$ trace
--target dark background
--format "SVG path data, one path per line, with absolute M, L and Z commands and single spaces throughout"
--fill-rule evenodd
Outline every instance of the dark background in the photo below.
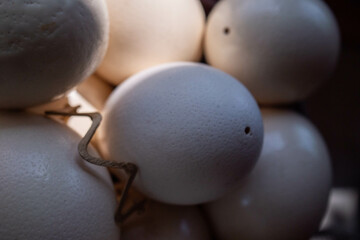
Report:
M 336 71 L 331 79 L 325 84 L 312 96 L 302 104 L 304 112 L 320 130 L 325 139 L 331 153 L 334 177 L 334 187 L 352 187 L 357 189 L 358 194 L 360 194 L 360 176 L 359 172 L 360 166 L 360 69 L 359 61 L 360 55 L 360 1 L 356 0 L 327 0 L 326 2 L 332 10 L 336 17 L 340 28 L 342 43 L 341 53 Z M 357 237 L 342 237 L 337 239 L 360 239 L 359 235 L 360 225 L 360 205 L 358 202 L 357 225 L 357 229 L 353 230 L 357 232 Z
M 342 49 L 337 69 L 332 78 L 321 88 L 316 93 L 303 103 L 305 113 L 314 123 L 319 129 L 323 135 L 328 145 L 332 157 L 334 172 L 334 185 L 341 187 L 360 187 L 359 168 L 360 170 L 360 67 L 359 63 L 360 51 L 360 1 L 352 0 L 326 0 L 336 17 L 340 27 L 342 42 Z

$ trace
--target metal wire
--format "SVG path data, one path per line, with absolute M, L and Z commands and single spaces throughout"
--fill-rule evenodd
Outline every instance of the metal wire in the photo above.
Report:
M 46 115 L 74 116 L 84 117 L 88 117 L 92 120 L 92 124 L 89 129 L 85 135 L 81 140 L 78 145 L 78 151 L 81 157 L 86 161 L 92 164 L 104 167 L 122 169 L 127 173 L 128 177 L 123 191 L 122 192 L 117 210 L 115 214 L 115 220 L 119 225 L 130 216 L 134 212 L 144 204 L 145 200 L 131 207 L 129 211 L 123 213 L 124 206 L 128 196 L 129 190 L 136 176 L 138 169 L 136 165 L 131 163 L 118 162 L 112 161 L 103 160 L 102 158 L 92 156 L 88 151 L 88 146 L 91 140 L 100 124 L 102 120 L 102 116 L 98 112 L 86 113 L 67 112 L 49 111 L 45 111 Z

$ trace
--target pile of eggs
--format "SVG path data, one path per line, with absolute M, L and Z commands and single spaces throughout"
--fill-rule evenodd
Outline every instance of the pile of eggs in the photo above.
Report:
M 311 122 L 286 106 L 304 99 L 312 93 L 330 76 L 336 65 L 340 42 L 337 24 L 331 12 L 322 0 L 224 0 L 220 1 L 170 0 L 16 0 L 0 2 L 0 162 L 0 235 L 2 240 L 78 239 L 109 240 L 157 239 L 282 240 L 307 240 L 317 232 L 326 208 L 331 184 L 331 169 L 329 153 L 320 133 Z M 73 111 L 67 104 L 66 94 L 75 87 L 79 93 L 101 112 L 103 119 L 93 141 L 96 148 L 90 146 L 87 151 L 108 161 L 134 164 L 139 168 L 133 184 L 134 191 L 148 199 L 143 212 L 134 214 L 121 224 L 116 223 L 114 217 L 118 205 L 113 182 L 106 168 L 88 163 L 80 157 L 77 146 L 81 139 L 67 124 L 66 120 L 55 120 L 44 115 L 44 110 Z M 215 5 L 206 18 L 203 6 L 209 7 L 210 2 Z M 113 174 L 121 177 L 124 172 L 114 169 Z M 130 193 L 129 202 L 136 202 Z

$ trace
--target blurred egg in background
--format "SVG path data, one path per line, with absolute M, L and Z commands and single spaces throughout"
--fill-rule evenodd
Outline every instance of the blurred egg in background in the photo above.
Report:
M 109 46 L 103 62 L 98 69 L 97 73 L 111 84 L 117 85 L 130 76 L 142 70 L 162 63 L 178 61 L 196 61 L 200 60 L 202 52 L 202 43 L 205 20 L 205 14 L 200 2 L 197 0 L 159 0 L 155 1 L 151 0 L 106 0 L 108 7 L 111 24 L 110 29 Z

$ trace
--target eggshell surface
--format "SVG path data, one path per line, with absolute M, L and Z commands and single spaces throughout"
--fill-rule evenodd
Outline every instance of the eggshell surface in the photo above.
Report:
M 178 61 L 198 61 L 202 53 L 202 44 L 205 22 L 205 14 L 200 1 L 196 0 L 130 0 L 107 0 L 110 19 L 110 30 L 109 47 L 103 62 L 98 69 L 97 73 L 112 84 L 117 85 L 132 75 L 142 70 L 162 63 Z
M 106 6 L 104 0 L 34 0 L 30 1 L 22 0 L 15 0 L 11 1 L 1 1 L 0 12 L 0 108 L 24 108 L 47 102 L 67 91 L 92 73 L 100 62 L 107 48 L 109 24 Z
M 205 37 L 205 56 L 209 64 L 226 72 L 239 79 L 250 91 L 260 104 L 285 104 L 304 99 L 319 87 L 329 76 L 335 68 L 340 46 L 340 39 L 338 27 L 335 19 L 330 10 L 322 0 L 231 0 L 219 2 L 213 9 L 208 19 Z
M 128 79 L 112 93 L 104 109 L 104 120 L 99 131 L 99 148 L 105 158 L 117 161 L 131 162 L 139 166 L 139 173 L 135 180 L 135 185 L 138 189 L 149 197 L 164 202 L 178 204 L 196 204 L 216 199 L 234 187 L 239 180 L 250 171 L 256 161 L 261 149 L 263 134 L 262 121 L 259 109 L 254 99 L 244 86 L 232 77 L 218 70 L 202 64 L 188 63 L 172 63 L 150 68 Z
M 197 207 L 193 206 L 186 207 L 182 206 L 175 206 L 167 205 L 151 201 L 147 205 L 144 213 L 139 215 L 134 215 L 126 221 L 122 227 L 122 231 L 121 240 L 154 240 L 152 239 L 160 240 L 180 240 L 184 239 L 195 240 L 209 240 L 211 239 L 208 228 L 200 211 Z
M 0 174 L 0 235 L 2 240 L 41 240 L 45 239 L 62 240 L 66 239 L 89 240 L 120 239 L 120 232 L 114 221 L 114 216 L 117 206 L 113 186 L 109 175 L 106 169 L 86 162 L 80 157 L 77 148 L 80 137 L 67 127 L 44 117 L 22 113 L 12 113 L 0 112 L 0 159 L 1 163 Z M 96 154 L 92 149 L 92 154 Z
M 297 240 L 307 240 L 318 230 L 323 215 L 326 209 L 331 183 L 331 169 L 329 156 L 327 148 L 321 136 L 315 127 L 305 118 L 293 112 L 286 110 L 262 110 L 264 125 L 264 145 L 259 159 L 254 169 L 236 190 L 217 201 L 206 205 L 206 209 L 215 230 L 219 238 L 224 240 L 241 239 L 254 240 L 267 239 L 286 240 L 290 239 Z

